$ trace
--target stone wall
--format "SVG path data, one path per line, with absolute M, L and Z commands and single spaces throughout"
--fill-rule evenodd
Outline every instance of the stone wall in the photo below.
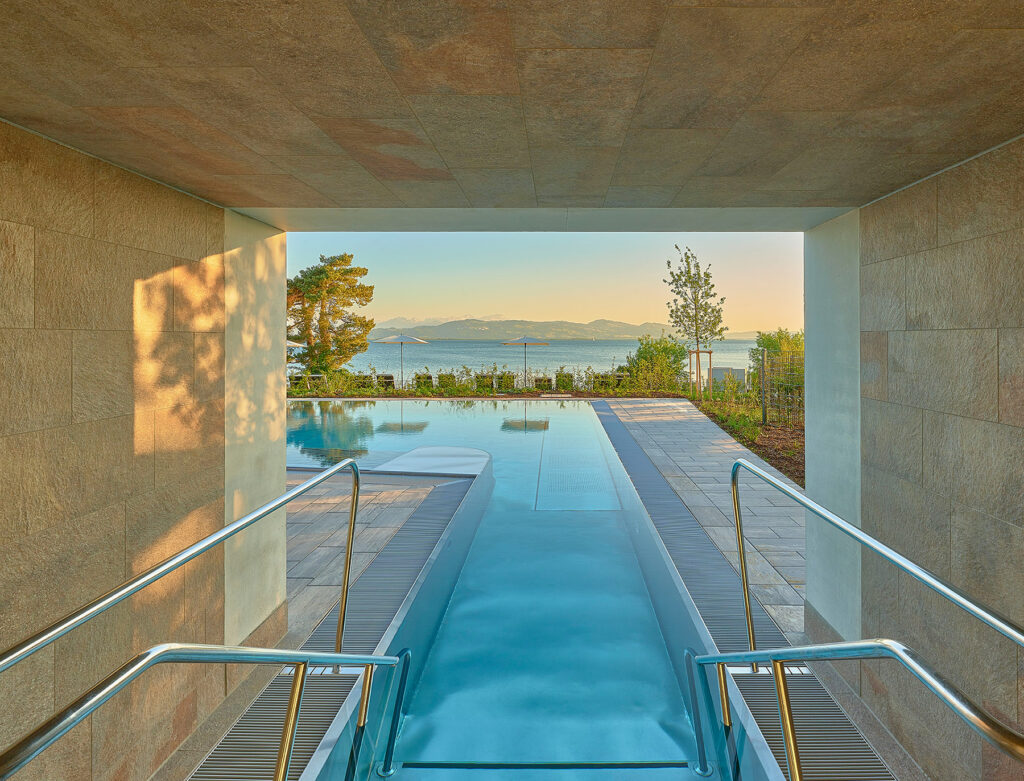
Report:
M 867 531 L 1020 623 L 1024 623 L 1024 293 L 1024 141 L 1014 142 L 861 209 L 861 324 L 862 524 Z M 862 635 L 891 637 L 908 643 L 993 713 L 1015 723 L 1024 715 L 1024 679 L 1017 647 L 868 553 L 862 559 Z M 861 695 L 934 779 L 1021 779 L 1023 770 L 975 737 L 920 686 L 890 663 L 863 663 L 860 681 Z
M 220 526 L 225 520 L 225 330 L 224 213 L 222 209 L 0 122 L 0 497 L 0 531 L 4 540 L 0 582 L 0 646 L 7 647 Z M 0 676 L 0 744 L 6 745 L 139 651 L 161 641 L 224 642 L 224 552 L 219 549 L 201 557 Z M 27 779 L 145 779 L 223 698 L 231 680 L 223 666 L 169 666 L 153 669 L 46 752 L 22 774 Z M 266 635 L 274 641 L 283 633 L 279 620 Z

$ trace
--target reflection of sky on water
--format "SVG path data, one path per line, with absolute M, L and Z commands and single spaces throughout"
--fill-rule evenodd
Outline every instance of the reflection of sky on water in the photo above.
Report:
M 476 446 L 492 452 L 511 446 L 510 435 L 533 434 L 548 431 L 552 415 L 589 413 L 589 403 L 570 401 L 498 400 L 305 400 L 289 402 L 287 420 L 287 464 L 294 466 L 327 466 L 348 457 L 355 458 L 362 467 L 372 467 L 396 455 L 421 446 Z

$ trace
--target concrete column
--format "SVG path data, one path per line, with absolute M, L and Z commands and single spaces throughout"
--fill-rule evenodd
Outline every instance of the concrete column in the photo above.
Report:
M 225 214 L 225 293 L 226 315 L 225 340 L 225 523 L 231 522 L 285 491 L 285 368 L 286 234 L 260 222 L 227 210 Z M 225 643 L 273 643 L 286 632 L 286 533 L 284 511 L 272 515 L 226 543 L 224 554 L 225 591 L 224 635 Z
M 860 226 L 859 211 L 852 211 L 806 232 L 804 250 L 805 276 L 806 488 L 808 496 L 856 525 L 860 524 L 861 468 L 860 447 Z M 807 631 L 815 640 L 841 638 L 854 640 L 860 636 L 861 558 L 857 544 L 808 513 L 806 532 L 807 584 L 806 593 Z

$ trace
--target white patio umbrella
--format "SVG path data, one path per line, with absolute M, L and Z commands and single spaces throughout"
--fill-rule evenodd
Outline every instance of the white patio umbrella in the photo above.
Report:
M 534 346 L 547 346 L 548 343 L 532 337 L 523 336 L 518 338 L 502 342 L 503 345 L 510 346 L 515 346 L 522 345 L 524 350 L 524 390 L 527 386 L 527 347 L 531 345 Z
M 427 344 L 427 341 L 416 337 L 402 334 L 399 334 L 372 340 L 374 343 L 387 344 L 399 344 L 401 349 L 400 364 L 400 387 L 404 387 L 404 344 Z

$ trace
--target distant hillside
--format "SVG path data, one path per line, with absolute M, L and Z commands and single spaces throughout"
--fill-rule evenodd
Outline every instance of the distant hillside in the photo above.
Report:
M 492 320 L 466 319 L 435 325 L 422 325 L 405 328 L 376 328 L 369 334 L 372 339 L 403 333 L 428 340 L 478 340 L 497 341 L 514 338 L 525 335 L 546 340 L 563 340 L 586 339 L 611 340 L 616 339 L 631 340 L 645 334 L 658 335 L 670 329 L 668 325 L 650 322 L 637 325 L 609 320 L 597 320 L 587 323 L 559 321 Z

